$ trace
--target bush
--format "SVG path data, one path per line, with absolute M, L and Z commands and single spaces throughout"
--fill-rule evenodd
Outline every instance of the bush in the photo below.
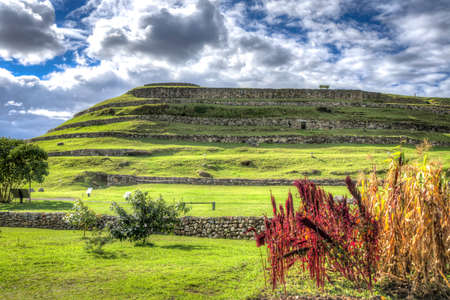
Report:
M 67 213 L 64 219 L 67 223 L 75 227 L 83 230 L 83 237 L 87 236 L 85 231 L 91 228 L 96 228 L 98 224 L 98 220 L 97 216 L 93 210 L 88 208 L 81 200 L 77 200 L 74 205 L 71 211 Z
M 144 193 L 137 189 L 127 200 L 131 204 L 132 214 L 128 213 L 114 201 L 111 207 L 118 215 L 118 221 L 109 225 L 109 230 L 112 236 L 117 239 L 122 240 L 141 241 L 145 245 L 147 237 L 154 233 L 162 233 L 170 231 L 178 220 L 178 216 L 182 213 L 185 213 L 189 210 L 182 201 L 175 204 L 167 204 L 161 196 L 155 200 L 151 199 L 147 192 Z
M 384 276 L 391 281 L 395 279 L 410 283 L 414 293 L 434 293 L 437 286 L 448 290 L 448 283 L 445 276 L 449 274 L 450 237 L 450 199 L 447 182 L 441 165 L 435 162 L 428 162 L 426 154 L 421 161 L 406 162 L 402 152 L 397 152 L 391 158 L 389 169 L 384 180 L 378 180 L 375 168 L 369 178 L 363 181 L 362 188 L 362 197 L 364 202 L 372 204 L 368 207 L 376 216 L 382 226 L 380 237 L 381 258 L 378 267 L 381 276 Z
M 112 242 L 113 238 L 110 236 L 105 236 L 101 234 L 104 233 L 100 230 L 95 230 L 92 235 L 92 236 L 86 239 L 85 242 L 85 249 L 87 252 L 96 254 L 100 255 L 105 254 L 103 247 L 107 244 Z
M 292 194 L 290 192 L 283 208 L 281 204 L 278 208 L 272 195 L 272 203 L 274 215 L 272 219 L 265 218 L 265 232 L 255 234 L 257 246 L 267 244 L 269 268 L 273 289 L 280 283 L 285 284 L 285 277 L 289 269 L 299 260 L 309 271 L 311 278 L 315 280 L 318 287 L 323 287 L 328 270 L 339 273 L 351 281 L 371 287 L 377 259 L 377 248 L 378 224 L 374 219 L 361 201 L 357 201 L 357 209 L 350 209 L 345 198 L 341 202 L 336 202 L 331 194 L 326 193 L 312 182 L 307 180 L 294 182 L 302 201 L 298 211 L 294 211 Z M 354 185 L 349 179 L 348 184 L 351 191 L 356 190 Z

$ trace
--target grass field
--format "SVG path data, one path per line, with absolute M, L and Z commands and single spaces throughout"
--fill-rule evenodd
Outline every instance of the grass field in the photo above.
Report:
M 154 246 L 136 246 L 128 242 L 117 242 L 104 246 L 104 254 L 92 254 L 85 251 L 81 232 L 37 229 L 9 228 L 1 228 L 0 239 L 0 299 L 201 299 L 250 299 L 262 294 L 272 294 L 269 289 L 265 290 L 264 279 L 261 267 L 260 254 L 253 241 L 244 241 L 153 235 L 150 239 Z M 304 273 L 291 278 L 287 289 L 288 293 L 302 295 L 340 295 L 369 297 L 370 293 L 364 290 L 359 291 L 347 281 L 333 277 L 334 285 L 327 285 L 323 292 L 318 291 Z M 381 294 L 375 289 L 374 295 Z M 278 289 L 274 294 L 281 294 Z
M 72 185 L 65 189 L 56 189 L 48 188 L 44 193 L 34 192 L 31 197 L 40 198 L 77 198 L 81 199 L 98 214 L 113 214 L 110 207 L 112 201 L 119 202 L 121 206 L 128 207 L 123 197 L 125 192 L 137 189 L 148 191 L 151 196 L 155 198 L 162 195 L 165 200 L 169 202 L 183 201 L 188 202 L 216 202 L 216 210 L 212 211 L 212 205 L 203 204 L 189 205 L 192 209 L 187 215 L 198 216 L 254 216 L 271 215 L 270 191 L 280 201 L 284 202 L 289 190 L 296 192 L 295 187 L 277 186 L 268 187 L 254 186 L 206 186 L 163 184 L 147 184 L 134 186 L 116 187 L 94 190 L 90 198 L 85 195 L 86 190 L 83 186 Z M 16 201 L 8 204 L 0 203 L 0 210 L 23 211 L 67 211 L 71 209 L 73 202 L 62 200 L 33 200 L 29 204 L 27 200 L 22 205 Z M 336 195 L 349 195 L 345 187 L 325 187 L 326 191 L 330 192 Z

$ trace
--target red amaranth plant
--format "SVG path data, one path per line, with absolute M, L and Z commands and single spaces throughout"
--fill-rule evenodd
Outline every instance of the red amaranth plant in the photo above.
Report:
M 311 278 L 315 280 L 318 287 L 323 287 L 328 278 L 328 271 L 338 272 L 348 279 L 359 284 L 364 284 L 371 288 L 376 265 L 378 249 L 377 245 L 378 231 L 378 224 L 365 207 L 353 182 L 348 177 L 346 182 L 351 193 L 356 200 L 357 209 L 350 209 L 346 198 L 338 202 L 334 200 L 332 194 L 326 192 L 309 180 L 299 180 L 294 182 L 299 194 L 301 201 L 298 211 L 294 211 L 292 194 L 289 192 L 285 205 L 277 207 L 274 196 L 271 197 L 274 216 L 270 219 L 265 217 L 265 231 L 257 233 L 254 228 L 249 229 L 255 232 L 255 238 L 258 247 L 266 244 L 268 251 L 268 257 L 270 276 L 272 285 L 275 289 L 278 283 L 285 284 L 287 271 L 298 261 L 309 271 Z

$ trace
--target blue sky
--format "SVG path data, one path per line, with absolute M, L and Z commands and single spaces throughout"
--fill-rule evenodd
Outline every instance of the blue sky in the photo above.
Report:
M 450 97 L 450 1 L 428 0 L 359 1 L 345 0 L 268 0 L 264 1 L 164 0 L 147 1 L 129 0 L 44 0 L 1 0 L 0 5 L 0 136 L 28 138 L 40 135 L 71 117 L 74 113 L 110 97 L 117 96 L 136 86 L 151 82 L 176 81 L 190 82 L 211 87 L 226 87 L 316 88 L 320 84 L 328 84 L 333 88 L 348 88 L 411 95 Z

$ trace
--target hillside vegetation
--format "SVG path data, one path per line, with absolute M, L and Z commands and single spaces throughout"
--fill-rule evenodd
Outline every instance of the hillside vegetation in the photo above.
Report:
M 375 164 L 379 173 L 384 173 L 383 162 L 396 145 L 402 144 L 406 155 L 414 155 L 416 145 L 427 139 L 435 145 L 430 152 L 431 158 L 440 160 L 447 171 L 450 165 L 450 102 L 445 98 L 425 98 L 371 93 L 367 98 L 348 97 L 332 98 L 333 92 L 329 92 L 329 97 L 316 97 L 322 92 L 312 91 L 310 96 L 303 98 L 261 98 L 255 97 L 221 98 L 213 90 L 211 98 L 204 96 L 189 96 L 189 90 L 206 90 L 195 85 L 171 84 L 165 83 L 138 87 L 121 96 L 106 100 L 76 115 L 70 120 L 32 141 L 49 152 L 50 175 L 44 187 L 53 195 L 69 196 L 76 190 L 82 190 L 89 186 L 105 187 L 105 182 L 96 183 L 86 177 L 86 171 L 124 175 L 198 178 L 207 173 L 209 178 L 233 178 L 256 179 L 282 178 L 343 179 L 347 174 L 357 179 L 359 172 L 368 172 Z M 163 93 L 180 90 L 180 97 L 141 97 L 149 89 Z M 205 186 L 197 190 L 196 197 L 203 200 L 214 186 Z M 184 196 L 183 190 L 174 185 L 166 185 L 178 193 L 170 196 L 181 200 Z M 242 200 L 258 187 L 241 187 Z M 227 202 L 237 196 L 224 193 L 221 197 Z M 142 151 L 137 154 L 128 154 L 134 151 Z M 252 90 L 243 90 L 251 95 Z M 79 192 L 72 196 L 79 198 Z M 264 140 L 259 137 L 270 137 Z M 251 198 L 256 201 L 261 198 Z

